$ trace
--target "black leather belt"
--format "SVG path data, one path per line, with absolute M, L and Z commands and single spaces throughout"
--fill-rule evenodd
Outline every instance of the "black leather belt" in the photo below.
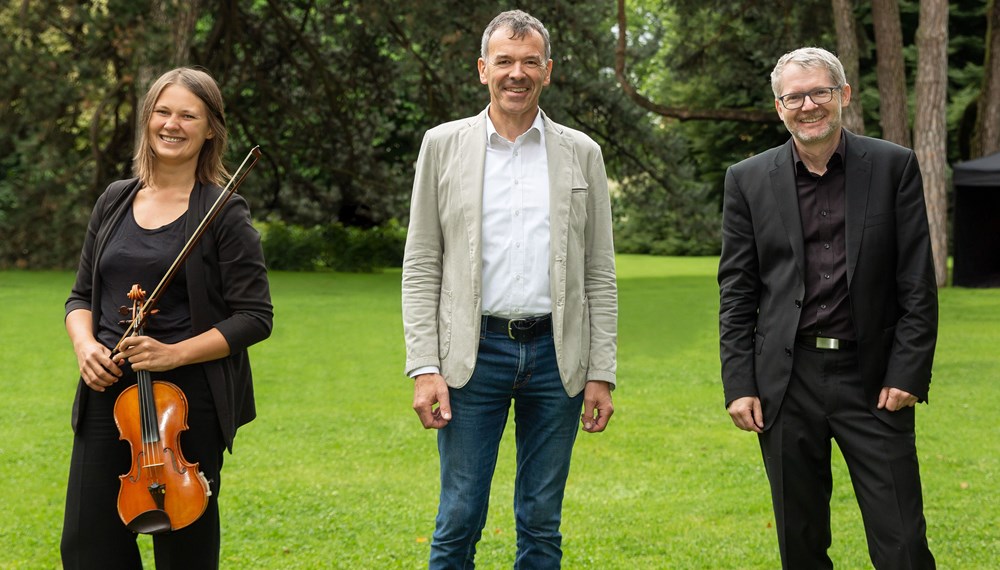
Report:
M 852 349 L 856 346 L 856 342 L 852 340 L 846 340 L 827 337 L 799 335 L 796 341 L 808 347 L 826 350 L 841 350 Z
M 484 314 L 482 327 L 486 330 L 494 333 L 505 334 L 508 338 L 521 342 L 527 342 L 537 337 L 552 332 L 552 322 L 551 315 L 518 319 L 507 319 Z

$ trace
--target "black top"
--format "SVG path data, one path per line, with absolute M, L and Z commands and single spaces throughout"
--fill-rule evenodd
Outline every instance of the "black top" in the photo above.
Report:
M 256 416 L 250 365 L 247 347 L 268 337 L 271 331 L 273 314 L 265 265 L 258 232 L 253 228 L 247 202 L 237 193 L 229 201 L 206 231 L 184 264 L 187 296 L 191 322 L 191 334 L 195 336 L 215 327 L 221 333 L 230 348 L 230 356 L 199 364 L 207 379 L 227 447 L 231 448 L 236 429 Z M 113 182 L 97 200 L 88 226 L 75 283 L 66 304 L 66 314 L 78 309 L 91 310 L 95 333 L 99 329 L 103 311 L 100 293 L 106 288 L 99 265 L 112 234 L 131 209 L 132 202 L 141 185 L 137 178 Z M 181 223 L 185 238 L 190 238 L 222 191 L 218 186 L 196 183 L 189 200 L 188 211 Z M 90 390 L 81 378 L 78 384 L 71 422 L 75 431 L 85 411 Z
M 795 162 L 795 176 L 805 251 L 805 290 L 799 329 L 800 334 L 852 340 L 856 337 L 852 323 L 847 276 L 847 264 L 845 228 L 846 211 L 845 198 L 845 142 L 843 136 L 840 143 L 828 162 L 826 172 L 820 176 L 809 171 L 793 146 L 793 158 Z
M 185 242 L 183 215 L 168 224 L 152 230 L 140 227 L 135 220 L 133 211 L 130 207 L 112 234 L 99 261 L 99 269 L 103 286 L 101 292 L 101 314 L 97 336 L 98 340 L 110 349 L 115 347 L 127 327 L 122 321 L 131 318 L 130 313 L 123 316 L 120 307 L 132 308 L 132 301 L 126 296 L 135 283 L 145 291 L 148 299 L 182 249 Z M 191 320 L 184 269 L 182 265 L 169 286 L 162 293 L 154 308 L 159 311 L 146 320 L 143 333 L 169 345 L 192 337 Z

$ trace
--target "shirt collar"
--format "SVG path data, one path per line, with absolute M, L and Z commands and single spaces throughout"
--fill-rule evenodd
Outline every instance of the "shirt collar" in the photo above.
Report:
M 545 140 L 544 135 L 544 122 L 542 118 L 542 112 L 539 108 L 532 124 L 527 131 L 518 138 L 529 137 L 533 132 L 537 133 L 539 144 L 544 145 Z M 487 126 L 487 146 L 493 146 L 495 142 L 505 142 L 509 147 L 511 143 L 498 133 L 489 115 L 489 106 L 486 113 Z
M 827 168 L 831 168 L 844 165 L 846 153 L 846 134 L 842 128 L 839 143 L 834 152 L 828 161 Z M 792 148 L 793 158 L 793 163 L 797 169 L 805 169 L 806 173 L 808 171 L 801 159 L 793 140 Z

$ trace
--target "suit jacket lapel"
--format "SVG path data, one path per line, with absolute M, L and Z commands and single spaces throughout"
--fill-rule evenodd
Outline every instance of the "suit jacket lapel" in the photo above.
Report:
M 565 252 L 568 235 L 568 227 L 573 179 L 573 149 L 571 143 L 546 115 L 542 113 L 545 130 L 546 159 L 548 164 L 550 203 L 549 221 L 550 225 L 550 267 L 559 252 Z
M 485 171 L 486 139 L 486 109 L 481 113 L 470 120 L 469 126 L 460 133 L 459 153 L 456 157 L 461 174 L 461 191 L 463 212 L 469 239 L 471 259 L 473 263 L 472 274 L 477 283 L 481 278 L 482 240 L 482 217 L 483 187 Z
M 850 287 L 857 262 L 863 237 L 865 219 L 871 182 L 872 164 L 862 139 L 845 130 L 847 139 L 846 143 L 845 176 L 846 227 L 845 231 L 848 287 Z
M 777 155 L 773 168 L 770 172 L 772 190 L 799 272 L 800 277 L 804 280 L 805 257 L 804 252 L 804 241 L 799 203 L 795 181 L 795 176 L 791 145 L 794 143 L 790 139 Z

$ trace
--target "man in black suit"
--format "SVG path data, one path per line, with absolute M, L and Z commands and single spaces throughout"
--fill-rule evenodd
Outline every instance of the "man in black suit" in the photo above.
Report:
M 937 328 L 937 294 L 920 172 L 913 151 L 884 141 L 856 135 L 842 128 L 842 111 L 852 98 L 841 63 L 833 54 L 819 48 L 802 48 L 781 57 L 771 74 L 776 110 L 792 136 L 789 142 L 731 166 L 726 173 L 723 221 L 723 245 L 719 268 L 721 360 L 726 406 L 737 428 L 757 433 L 770 483 L 783 568 L 808 569 L 833 568 L 826 550 L 830 547 L 831 439 L 835 439 L 846 460 L 864 521 L 871 560 L 876 568 L 935 568 L 927 542 L 914 433 L 914 405 L 927 399 Z

